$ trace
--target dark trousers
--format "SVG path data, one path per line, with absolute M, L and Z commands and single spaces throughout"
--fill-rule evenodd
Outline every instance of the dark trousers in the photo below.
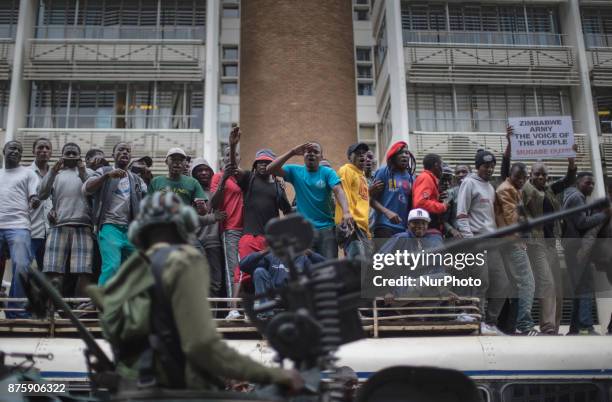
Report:
M 338 254 L 338 245 L 336 240 L 335 231 L 335 227 L 331 227 L 317 230 L 315 233 L 315 237 L 313 245 L 313 250 L 328 259 L 333 259 L 337 258 Z
M 590 329 L 593 325 L 593 320 L 592 315 L 594 291 L 593 274 L 593 265 L 589 262 L 579 262 L 573 250 L 566 250 L 565 256 L 567 267 L 571 281 L 573 293 L 572 297 L 573 302 L 572 315 L 569 333 L 575 333 L 582 329 Z
M 223 282 L 224 270 L 223 249 L 221 245 L 214 247 L 208 247 L 204 249 L 209 266 L 210 278 L 210 293 L 211 297 L 222 297 L 228 295 L 223 295 L 224 286 Z
M 43 263 L 44 259 L 45 249 L 46 238 L 32 238 L 31 240 L 30 249 L 32 258 L 36 261 L 37 266 L 40 272 L 43 272 Z

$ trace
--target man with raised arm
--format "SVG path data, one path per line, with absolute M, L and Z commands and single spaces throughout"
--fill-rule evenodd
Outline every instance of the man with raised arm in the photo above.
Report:
M 337 258 L 338 250 L 335 235 L 335 226 L 333 205 L 330 201 L 333 193 L 342 210 L 341 224 L 348 228 L 352 228 L 354 223 L 349 208 L 345 193 L 342 188 L 341 181 L 335 171 L 331 168 L 319 165 L 324 154 L 321 145 L 315 142 L 311 142 L 297 146 L 284 154 L 268 165 L 267 169 L 269 173 L 282 177 L 294 186 L 297 203 L 297 211 L 313 224 L 316 234 L 313 250 L 327 258 Z M 304 159 L 304 165 L 289 164 L 285 165 L 290 158 L 301 155 Z
M 70 257 L 70 271 L 78 276 L 76 297 L 86 297 L 85 289 L 92 281 L 92 272 L 93 245 L 91 215 L 90 205 L 82 191 L 83 183 L 87 180 L 88 176 L 85 165 L 81 158 L 81 149 L 76 143 L 66 143 L 62 150 L 62 157 L 46 175 L 42 181 L 38 191 L 39 196 L 42 200 L 53 199 L 55 218 L 47 240 L 44 264 L 44 271 L 51 279 L 61 292 L 63 279 L 66 268 L 66 263 Z

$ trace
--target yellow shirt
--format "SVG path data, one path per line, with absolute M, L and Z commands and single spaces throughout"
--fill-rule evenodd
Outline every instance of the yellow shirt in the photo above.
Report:
M 350 163 L 342 166 L 337 172 L 342 182 L 342 187 L 346 196 L 350 212 L 355 222 L 360 229 L 370 237 L 369 226 L 369 209 L 370 211 L 368 184 L 363 172 L 354 165 Z M 336 223 L 340 223 L 342 216 L 342 210 L 339 204 L 336 202 L 336 210 L 335 219 Z

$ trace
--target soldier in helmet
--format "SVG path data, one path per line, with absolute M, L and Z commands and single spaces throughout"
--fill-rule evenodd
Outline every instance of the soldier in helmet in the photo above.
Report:
M 237 379 L 257 383 L 269 383 L 283 385 L 294 391 L 303 387 L 303 380 L 297 371 L 266 367 L 237 352 L 226 344 L 217 333 L 207 298 L 210 278 L 207 260 L 188 243 L 188 237 L 197 228 L 198 216 L 192 207 L 184 205 L 174 193 L 161 194 L 157 192 L 142 200 L 138 217 L 130 226 L 128 234 L 130 241 L 141 251 L 132 255 L 105 286 L 90 292 L 103 311 L 101 321 L 105 336 L 111 344 L 117 361 L 117 370 L 130 385 L 136 380 L 140 388 L 148 384 L 166 388 L 212 390 L 223 387 L 222 379 Z M 150 303 L 145 302 L 150 294 Z

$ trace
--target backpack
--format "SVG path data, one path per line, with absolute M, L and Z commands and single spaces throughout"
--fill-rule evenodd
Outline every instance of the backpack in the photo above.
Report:
M 156 367 L 162 367 L 170 388 L 185 388 L 185 358 L 182 350 L 171 307 L 163 289 L 162 272 L 169 254 L 180 247 L 175 245 L 158 249 L 149 259 L 141 253 L 134 254 L 102 291 L 103 295 L 99 304 L 102 308 L 100 323 L 105 337 L 110 343 L 117 360 L 125 362 L 131 367 L 137 363 L 139 374 L 139 387 L 157 386 Z

